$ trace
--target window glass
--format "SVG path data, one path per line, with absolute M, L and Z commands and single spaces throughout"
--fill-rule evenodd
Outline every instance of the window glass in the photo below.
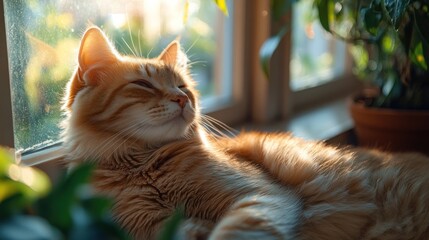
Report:
M 225 92 L 221 89 L 230 89 L 231 81 L 215 81 L 215 76 L 225 76 L 221 72 L 224 66 L 218 66 L 225 57 L 219 46 L 231 44 L 224 36 L 223 17 L 212 1 L 198 0 L 118 0 L 114 1 L 96 0 L 91 1 L 83 0 L 68 1 L 64 0 L 4 0 L 12 92 L 14 118 L 15 144 L 18 149 L 40 148 L 54 143 L 59 140 L 61 113 L 60 109 L 63 90 L 76 64 L 79 40 L 88 25 L 95 24 L 104 30 L 120 52 L 146 57 L 156 57 L 169 42 L 179 36 L 182 46 L 190 58 L 194 78 L 197 82 L 202 98 L 213 98 Z
M 343 42 L 336 40 L 328 33 L 324 31 L 317 18 L 317 12 L 312 5 L 313 0 L 301 0 L 293 5 L 293 22 L 292 26 L 293 30 L 292 39 L 292 59 L 290 64 L 291 72 L 291 79 L 290 83 L 292 91 L 296 91 L 320 85 L 334 79 L 344 73 L 345 65 L 345 45 Z

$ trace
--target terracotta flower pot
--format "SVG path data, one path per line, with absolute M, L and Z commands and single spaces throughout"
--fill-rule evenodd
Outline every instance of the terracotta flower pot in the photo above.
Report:
M 350 101 L 350 111 L 355 124 L 355 129 L 359 146 L 382 149 L 381 150 L 400 152 L 411 151 L 418 151 L 429 155 L 429 111 L 397 110 L 365 107 L 363 104 Z

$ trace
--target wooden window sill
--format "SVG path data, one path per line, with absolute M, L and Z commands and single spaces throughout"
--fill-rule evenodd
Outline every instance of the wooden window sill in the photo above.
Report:
M 298 137 L 311 140 L 323 140 L 330 144 L 341 145 L 354 144 L 353 126 L 354 125 L 348 110 L 347 101 L 345 98 L 336 100 L 314 108 L 309 109 L 299 113 L 287 120 L 279 121 L 266 124 L 246 124 L 241 126 L 237 129 L 250 131 L 250 130 L 274 132 L 278 132 L 287 131 Z

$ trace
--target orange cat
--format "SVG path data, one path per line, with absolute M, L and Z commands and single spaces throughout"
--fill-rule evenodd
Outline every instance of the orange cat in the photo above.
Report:
M 187 59 L 175 40 L 156 59 L 144 59 L 119 55 L 100 30 L 94 27 L 86 32 L 81 42 L 78 61 L 79 65 L 68 85 L 65 106 L 67 116 L 63 138 L 68 160 L 71 166 L 85 160 L 95 161 L 97 167 L 94 173 L 93 184 L 96 190 L 113 197 L 115 218 L 135 239 L 154 239 L 165 222 L 179 206 L 184 206 L 186 218 L 177 234 L 179 239 L 401 239 L 429 239 L 429 159 L 419 154 L 391 155 L 374 151 L 338 149 L 320 143 L 301 140 L 286 134 L 242 133 L 232 138 L 214 137 L 202 127 L 197 94 L 186 65 Z

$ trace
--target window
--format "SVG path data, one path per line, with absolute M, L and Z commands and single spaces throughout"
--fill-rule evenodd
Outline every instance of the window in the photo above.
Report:
M 58 124 L 61 118 L 60 103 L 64 88 L 76 63 L 76 56 L 80 37 L 90 22 L 102 28 L 122 53 L 155 57 L 170 41 L 178 36 L 192 63 L 192 71 L 202 94 L 203 112 L 241 130 L 244 123 L 254 123 L 270 124 L 275 121 L 284 121 L 306 107 L 315 105 L 339 95 L 346 94 L 354 90 L 356 85 L 351 75 L 351 64 L 343 43 L 334 40 L 321 29 L 310 4 L 311 0 L 297 1 L 292 10 L 293 14 L 285 16 L 288 29 L 292 29 L 282 40 L 271 61 L 271 74 L 269 82 L 261 70 L 259 51 L 262 43 L 279 28 L 270 16 L 271 0 L 228 0 L 230 17 L 226 17 L 219 11 L 213 1 L 197 0 L 120 0 L 108 2 L 103 0 L 83 1 L 46 0 L 42 1 L 28 0 L 4 1 L 5 22 L 0 17 L 0 52 L 5 55 L 7 38 L 8 62 L 0 65 L 0 77 L 4 79 L 10 78 L 11 92 L 8 81 L 0 81 L 0 104 L 4 115 L 0 119 L 0 144 L 14 144 L 17 149 L 25 149 L 23 159 L 29 163 L 57 158 L 61 151 L 58 134 L 60 130 Z M 13 108 L 14 128 L 10 127 L 12 116 L 11 104 Z
M 253 121 L 263 124 L 287 120 L 298 113 L 326 102 L 344 97 L 357 89 L 357 84 L 351 70 L 351 62 L 343 43 L 334 40 L 319 27 L 313 7 L 314 0 L 306 0 L 294 1 L 293 8 L 278 20 L 273 20 L 272 15 L 272 1 L 260 1 L 252 0 L 246 13 L 250 15 L 247 19 L 248 24 L 252 26 L 247 34 L 252 37 L 250 45 L 246 50 L 257 54 L 251 55 L 250 73 L 249 77 L 252 85 L 249 103 L 251 109 L 249 114 Z M 258 53 L 260 48 L 267 38 L 277 33 L 284 26 L 290 29 L 280 42 L 270 61 L 270 80 L 266 81 L 266 77 L 261 70 Z M 307 24 L 307 33 L 305 28 Z
M 291 79 L 290 83 L 292 91 L 297 91 L 317 86 L 333 80 L 337 77 L 343 75 L 345 70 L 345 43 L 335 39 L 328 33 L 324 30 L 317 19 L 317 11 L 312 5 L 312 1 L 302 0 L 293 5 L 293 22 L 292 26 L 293 30 L 292 39 L 292 58 L 290 63 L 291 75 Z
M 289 102 L 289 114 L 299 111 L 304 108 L 313 107 L 317 105 L 331 100 L 345 97 L 357 89 L 359 85 L 352 73 L 352 63 L 351 58 L 346 49 L 346 44 L 342 41 L 335 38 L 324 30 L 320 24 L 313 0 L 303 0 L 295 3 L 293 7 L 291 47 L 289 82 L 289 88 L 291 92 L 285 101 Z
M 76 1 L 48 0 L 42 1 L 20 0 L 18 1 L 4 1 L 4 8 L 9 64 L 9 73 L 11 81 L 15 147 L 29 152 L 38 150 L 58 143 L 60 130 L 59 123 L 62 117 L 60 109 L 64 86 L 69 79 L 76 63 L 79 40 L 88 23 L 93 23 L 103 29 L 121 53 L 149 57 L 157 56 L 168 43 L 179 36 L 182 46 L 190 59 L 193 73 L 202 97 L 202 104 L 206 112 L 234 103 L 233 94 L 235 87 L 232 82 L 233 27 L 234 12 L 231 0 L 229 8 L 232 16 L 225 18 L 211 1 L 197 0 L 163 0 L 159 1 L 145 0 L 128 1 L 124 0 L 107 2 L 103 0 L 89 1 L 80 0 Z

